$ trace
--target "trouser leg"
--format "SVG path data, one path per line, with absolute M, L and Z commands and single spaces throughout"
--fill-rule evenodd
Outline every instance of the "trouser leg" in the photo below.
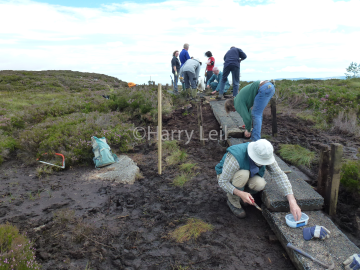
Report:
M 191 88 L 190 87 L 190 81 L 189 74 L 192 74 L 188 72 L 184 72 L 184 79 L 185 89 Z
M 218 83 L 217 82 L 214 82 L 210 83 L 210 86 L 213 91 L 215 91 L 218 85 Z
M 207 71 L 206 76 L 206 84 L 208 81 L 212 76 L 213 75 L 213 71 Z
M 226 80 L 230 72 L 230 67 L 228 66 L 224 68 L 223 71 L 222 80 L 218 83 L 220 83 L 219 94 L 219 95 L 223 95 L 224 94 L 224 90 L 226 82 Z
M 233 87 L 233 95 L 234 97 L 238 94 L 239 84 L 240 68 L 235 66 L 232 66 L 231 71 L 232 75 Z
M 178 92 L 178 76 L 175 76 L 174 74 L 174 84 L 173 89 L 175 93 Z
M 251 112 L 253 124 L 253 128 L 251 138 L 252 141 L 256 141 L 260 139 L 261 137 L 261 131 L 263 115 L 263 112 L 265 108 L 274 94 L 275 93 L 275 89 L 274 85 L 269 82 L 270 83 L 266 83 L 259 88 L 258 93 L 255 97 L 254 102 L 254 104 Z

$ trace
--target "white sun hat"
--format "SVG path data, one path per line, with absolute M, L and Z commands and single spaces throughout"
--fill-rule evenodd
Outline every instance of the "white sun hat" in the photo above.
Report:
M 253 161 L 261 165 L 269 165 L 273 163 L 274 163 L 275 159 L 273 153 L 274 149 L 271 143 L 265 139 L 261 139 L 257 141 L 249 143 L 248 148 L 248 154 Z

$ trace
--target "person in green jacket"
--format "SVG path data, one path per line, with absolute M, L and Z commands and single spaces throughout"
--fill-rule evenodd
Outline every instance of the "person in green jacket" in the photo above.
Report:
M 297 203 L 293 193 L 291 184 L 287 176 L 278 165 L 273 154 L 273 147 L 270 142 L 264 139 L 261 139 L 255 142 L 250 142 L 234 145 L 228 148 L 226 153 L 215 168 L 217 175 L 219 185 L 227 194 L 227 203 L 231 211 L 239 218 L 245 218 L 246 214 L 239 201 L 254 205 L 254 199 L 251 195 L 265 189 L 266 182 L 263 177 L 266 169 L 269 173 L 272 181 L 275 181 L 284 196 L 286 196 L 290 207 L 290 211 L 293 215 L 296 221 L 300 220 L 301 216 L 301 210 Z
M 213 70 L 213 74 L 207 82 L 207 88 L 212 88 L 213 92 L 211 93 L 212 95 L 218 92 L 220 88 L 220 82 L 222 79 L 222 72 L 217 68 L 219 67 L 214 67 Z M 228 79 L 226 79 L 226 83 L 225 85 L 224 92 L 225 94 L 230 87 L 230 85 Z
M 258 141 L 261 137 L 261 129 L 263 116 L 263 112 L 272 97 L 275 93 L 275 89 L 274 84 L 268 81 L 256 81 L 241 89 L 238 95 L 234 99 L 230 99 L 225 102 L 225 109 L 227 113 L 233 111 L 237 111 L 243 119 L 245 126 L 245 137 L 249 138 L 251 136 L 251 141 Z M 253 124 L 253 129 L 251 133 L 252 124 Z

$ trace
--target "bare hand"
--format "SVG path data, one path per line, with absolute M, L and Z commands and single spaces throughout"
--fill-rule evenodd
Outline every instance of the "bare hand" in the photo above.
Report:
M 251 205 L 255 204 L 254 203 L 254 199 L 250 193 L 245 192 L 241 192 L 238 196 L 243 200 L 243 202 L 247 203 Z
M 244 133 L 245 137 L 249 138 L 251 136 L 251 132 L 248 132 L 246 129 Z
M 210 88 L 210 85 L 207 85 L 207 88 Z
M 301 217 L 301 210 L 297 203 L 293 194 L 292 194 L 287 195 L 287 196 L 289 203 L 290 207 L 290 211 L 293 216 L 295 221 L 299 221 Z

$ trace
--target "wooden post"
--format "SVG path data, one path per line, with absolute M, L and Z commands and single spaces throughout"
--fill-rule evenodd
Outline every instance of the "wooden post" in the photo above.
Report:
M 323 197 L 325 198 L 326 194 L 326 186 L 328 182 L 329 172 L 330 151 L 330 149 L 328 145 L 321 145 L 321 148 L 319 166 L 317 188 L 317 192 Z
M 272 123 L 272 135 L 273 137 L 277 137 L 277 127 L 276 110 L 276 102 L 275 98 L 271 98 L 271 107 Z
M 334 216 L 336 213 L 336 208 L 337 204 L 339 187 L 340 183 L 340 176 L 341 162 L 343 150 L 343 146 L 342 145 L 337 143 L 333 143 L 332 145 L 331 143 L 331 150 L 330 173 L 330 180 L 328 181 L 329 185 L 326 186 L 325 207 L 330 216 Z
M 158 87 L 158 128 L 157 132 L 158 138 L 158 174 L 162 175 L 162 92 L 161 85 L 159 82 Z
M 203 146 L 204 145 L 205 145 L 204 137 L 203 122 L 202 111 L 201 100 L 197 105 L 197 112 L 198 118 L 199 132 L 200 140 Z

